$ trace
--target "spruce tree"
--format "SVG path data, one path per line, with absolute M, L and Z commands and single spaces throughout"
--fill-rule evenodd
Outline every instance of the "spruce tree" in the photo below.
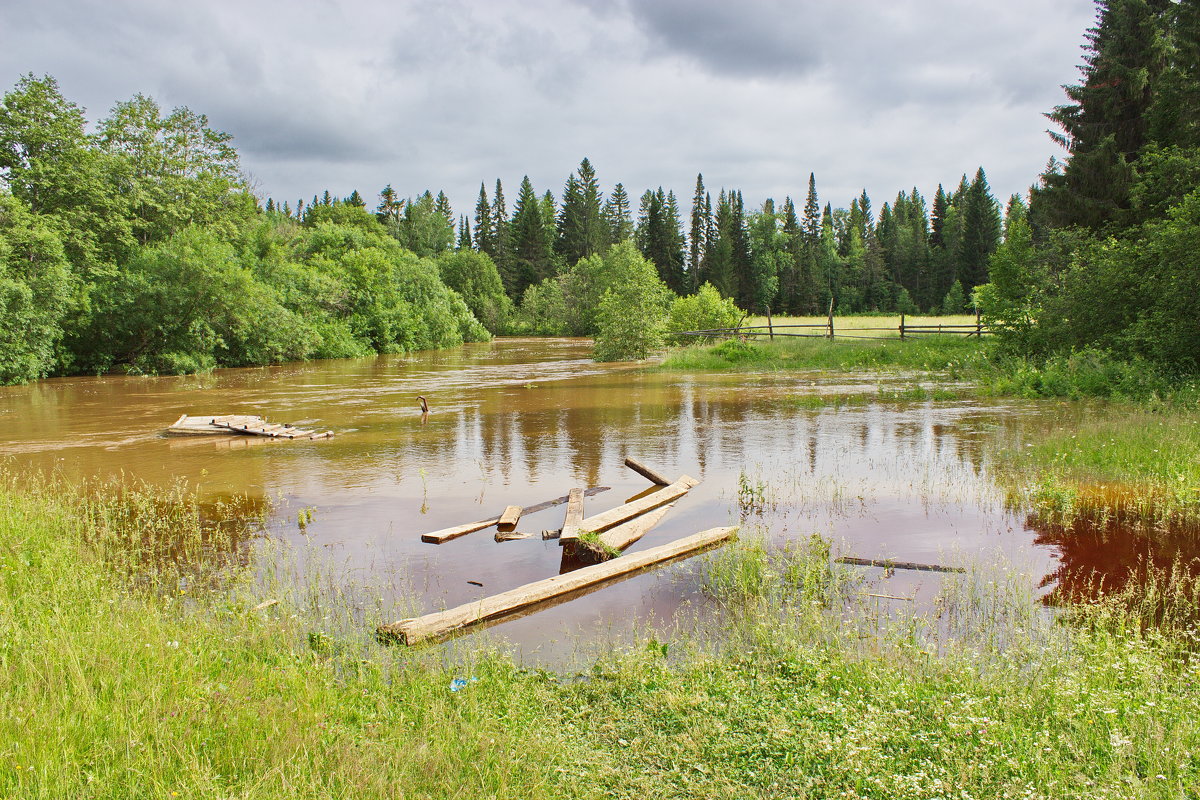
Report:
M 472 249 L 472 238 L 468 218 L 464 215 L 460 215 L 458 222 L 458 237 L 456 250 L 468 250 Z
M 580 259 L 601 251 L 609 239 L 609 233 L 602 209 L 602 199 L 594 169 L 588 159 L 584 158 L 579 165 L 578 178 L 574 172 L 569 176 L 564 190 L 559 219 L 557 250 L 567 264 L 573 264 Z
M 632 238 L 634 226 L 630 215 L 631 211 L 628 196 L 622 183 L 617 183 L 612 193 L 605 204 L 604 215 L 609 227 L 609 243 L 616 244 Z
M 493 230 L 495 252 L 492 256 L 500 273 L 506 289 L 511 299 L 515 302 L 519 301 L 520 295 L 515 289 L 520 281 L 513 268 L 509 233 L 510 225 L 501 180 L 497 178 L 492 204 L 491 215 Z
M 962 236 L 959 259 L 959 277 L 967 294 L 976 286 L 987 282 L 988 260 L 999 245 L 1001 236 L 1001 221 L 999 205 L 991 193 L 981 166 L 968 190 L 963 209 Z
M 476 249 L 489 255 L 494 262 L 497 256 L 491 206 L 484 183 L 481 181 L 480 192 L 475 211 L 474 224 L 474 241 Z
M 550 242 L 545 230 L 546 222 L 542 215 L 542 203 L 533 188 L 529 178 L 525 175 L 521 184 L 509 233 L 511 248 L 510 258 L 512 279 L 511 296 L 520 297 L 527 287 L 553 275 L 555 271 L 553 253 L 549 246 Z
M 705 237 L 709 223 L 705 204 L 706 196 L 702 174 L 698 174 L 692 204 L 687 268 L 689 291 L 697 291 L 702 282 L 701 273 L 706 242 Z
M 777 312 L 787 314 L 803 314 L 801 296 L 802 273 L 806 255 L 804 235 L 798 219 L 793 201 L 790 196 L 785 199 L 782 212 L 781 232 L 785 257 L 779 265 L 777 273 L 778 283 Z

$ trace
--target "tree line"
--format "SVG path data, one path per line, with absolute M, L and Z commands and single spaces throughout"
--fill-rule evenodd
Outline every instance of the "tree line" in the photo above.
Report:
M 715 197 L 698 174 L 686 227 L 676 193 L 659 188 L 645 190 L 634 213 L 625 186 L 617 182 L 606 198 L 591 162 L 586 157 L 567 178 L 561 196 L 536 191 L 528 177 L 523 178 L 511 212 L 499 178 L 491 191 L 482 183 L 472 216 L 455 216 L 444 192 L 400 200 L 390 185 L 381 190 L 376 215 L 403 244 L 424 256 L 469 249 L 487 255 L 496 266 L 509 302 L 519 308 L 530 288 L 565 275 L 579 260 L 629 241 L 656 267 L 660 280 L 676 295 L 691 295 L 707 282 L 743 309 L 788 314 L 823 313 L 832 301 L 838 311 L 962 312 L 974 288 L 987 281 L 989 258 L 1001 242 L 1002 214 L 982 168 L 948 192 L 939 184 L 931 206 L 917 189 L 902 190 L 875 215 L 865 190 L 844 209 L 819 204 L 815 176 L 810 174 L 804 206 L 799 210 L 790 196 L 779 206 L 770 197 L 755 209 L 746 209 L 741 190 L 720 189 Z M 331 203 L 363 204 L 357 192 L 341 201 L 326 194 L 292 205 L 268 199 L 267 208 L 300 219 Z
M 1050 135 L 1067 150 L 1065 160 L 1052 159 L 1031 194 L 1029 206 L 1014 205 L 1006 220 L 1004 244 L 992 258 L 990 282 L 978 294 L 984 311 L 1011 353 L 1037 359 L 1067 354 L 1145 362 L 1149 366 L 1182 375 L 1200 373 L 1200 77 L 1200 3 L 1196 0 L 1097 0 L 1095 25 L 1088 29 L 1080 83 L 1066 87 L 1067 101 L 1046 114 L 1058 129 Z

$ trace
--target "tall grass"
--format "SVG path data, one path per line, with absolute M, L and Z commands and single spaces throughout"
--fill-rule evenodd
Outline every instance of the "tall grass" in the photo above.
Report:
M 240 560 L 223 558 L 216 527 L 182 491 L 163 505 L 148 493 L 81 497 L 52 484 L 17 489 L 6 479 L 0 492 L 0 798 L 811 797 L 1183 797 L 1200 787 L 1200 666 L 1186 656 L 1196 644 L 1191 628 L 1141 626 L 1119 605 L 1083 608 L 1074 626 L 1054 625 L 1043 616 L 996 613 L 1017 601 L 977 580 L 971 590 L 948 588 L 960 618 L 972 625 L 1004 625 L 1001 637 L 958 636 L 939 647 L 936 620 L 876 630 L 854 611 L 863 591 L 853 572 L 831 563 L 828 543 L 815 538 L 781 550 L 756 537 L 691 562 L 711 607 L 709 626 L 682 627 L 678 637 L 605 656 L 572 677 L 527 670 L 486 651 L 452 662 L 443 650 L 411 651 L 382 648 L 363 635 L 340 634 L 321 617 L 336 612 L 336 592 L 315 615 L 304 600 L 260 581 L 272 548 L 255 545 Z M 178 568 L 150 553 L 136 555 L 149 531 L 172 532 L 198 546 L 188 574 L 209 576 L 180 589 Z M 477 678 L 451 692 L 453 677 Z

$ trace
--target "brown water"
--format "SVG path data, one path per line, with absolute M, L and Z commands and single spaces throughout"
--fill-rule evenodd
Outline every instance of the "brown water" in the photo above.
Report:
M 558 573 L 562 550 L 541 537 L 498 544 L 488 529 L 439 546 L 420 543 L 420 533 L 498 514 L 507 504 L 532 505 L 578 486 L 611 485 L 612 490 L 588 499 L 588 514 L 610 508 L 645 490 L 648 482 L 621 465 L 630 454 L 671 476 L 687 473 L 703 481 L 637 547 L 650 547 L 696 531 L 745 519 L 745 531 L 761 530 L 775 543 L 816 533 L 832 538 L 839 553 L 943 564 L 994 564 L 1029 572 L 1031 582 L 1063 572 L 1060 556 L 1077 557 L 1059 542 L 1040 543 L 1021 516 L 1006 509 L 988 471 L 985 448 L 998 437 L 1016 441 L 1048 423 L 1055 407 L 1021 402 L 864 403 L 807 409 L 796 397 L 874 392 L 881 378 L 810 373 L 685 375 L 591 362 L 589 341 L 562 339 L 504 339 L 447 351 L 219 371 L 205 376 L 150 378 L 113 376 L 53 380 L 0 390 L 0 450 L 17 469 L 57 470 L 73 480 L 112 475 L 166 485 L 183 477 L 211 497 L 242 493 L 273 501 L 273 536 L 290 544 L 301 574 L 320 572 L 322 586 L 360 585 L 395 618 L 414 608 L 437 610 Z M 664 624 L 683 603 L 695 600 L 702 570 L 683 562 L 495 629 L 534 660 L 559 658 L 572 641 L 607 641 L 631 629 Z M 238 438 L 168 439 L 161 431 L 181 414 L 255 413 L 276 421 L 336 431 L 332 440 L 280 442 Z M 928 601 L 942 580 L 936 573 L 866 571 L 883 593 Z M 561 525 L 562 506 L 522 519 L 518 529 L 535 533 Z M 300 509 L 315 509 L 312 522 L 302 529 L 296 520 Z M 423 419 L 416 396 L 427 396 L 432 411 Z M 392 621 L 368 610 L 366 622 Z M 907 387 L 912 378 L 889 379 Z

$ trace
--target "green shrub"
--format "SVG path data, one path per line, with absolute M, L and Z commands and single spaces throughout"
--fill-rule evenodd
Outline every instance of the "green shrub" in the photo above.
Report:
M 695 295 L 676 297 L 671 303 L 668 316 L 667 329 L 673 332 L 709 330 L 733 327 L 742 318 L 742 313 L 731 299 L 723 298 L 713 286 L 706 282 Z M 670 339 L 678 343 L 688 344 L 712 340 L 712 336 L 685 337 L 675 336 Z

